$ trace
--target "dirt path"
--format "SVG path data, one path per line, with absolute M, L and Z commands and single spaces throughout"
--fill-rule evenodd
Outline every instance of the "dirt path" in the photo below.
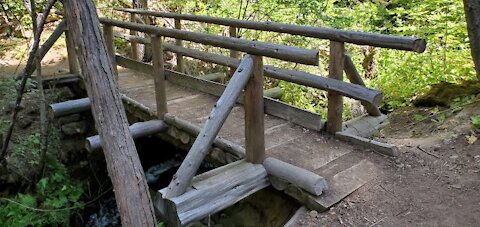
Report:
M 472 144 L 467 143 L 466 136 L 470 134 L 470 116 L 480 114 L 480 103 L 466 107 L 459 113 L 440 124 L 429 121 L 422 122 L 408 127 L 414 120 L 414 112 L 419 110 L 408 111 L 400 110 L 390 116 L 391 125 L 382 131 L 385 140 L 397 144 L 400 148 L 401 154 L 395 158 L 385 157 L 366 150 L 358 150 L 383 170 L 383 174 L 358 190 L 327 212 L 319 214 L 312 212 L 306 213 L 297 225 L 302 226 L 478 226 L 480 222 L 480 145 L 478 141 Z

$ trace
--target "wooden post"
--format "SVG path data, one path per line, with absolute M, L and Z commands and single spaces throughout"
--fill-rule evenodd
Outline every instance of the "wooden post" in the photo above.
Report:
M 347 76 L 351 83 L 363 86 L 365 87 L 365 84 L 362 78 L 358 72 L 350 56 L 345 54 L 344 55 L 344 70 Z M 367 102 L 361 101 L 362 104 L 365 108 L 369 115 L 374 116 L 378 116 L 382 115 L 379 109 L 376 105 Z
M 327 125 L 327 131 L 333 134 L 342 130 L 343 99 L 343 96 L 342 96 L 336 92 L 331 92 L 331 90 L 328 94 L 328 102 Z M 330 44 L 329 72 L 329 77 L 333 79 L 343 80 L 344 60 L 344 43 L 340 42 L 331 41 Z
M 181 73 L 183 73 L 185 72 L 183 59 L 183 55 L 178 53 L 177 54 L 177 71 Z M 174 21 L 175 25 L 175 29 L 181 30 L 181 20 L 179 19 L 175 19 Z M 183 40 L 179 39 L 176 39 L 176 46 L 183 47 Z
M 111 60 L 113 67 L 113 69 L 115 74 L 115 78 L 118 82 L 118 75 L 117 66 L 115 58 L 115 46 L 113 38 L 114 37 L 113 32 L 113 26 L 105 25 L 103 27 L 103 31 L 105 42 L 109 56 Z
M 66 44 L 68 57 L 69 69 L 70 73 L 73 74 L 79 74 L 80 72 L 78 62 L 78 60 L 72 36 L 73 35 L 70 29 L 69 30 L 70 27 L 67 23 L 67 27 L 65 31 Z M 65 11 L 66 14 L 69 14 L 67 13 L 69 12 Z
M 67 23 L 72 31 L 74 42 L 78 55 L 79 64 L 81 67 L 87 92 L 91 100 L 92 112 L 96 127 L 102 140 L 102 145 L 107 165 L 108 174 L 112 182 L 115 198 L 121 219 L 122 226 L 153 226 L 157 225 L 147 183 L 141 163 L 133 140 L 129 130 L 126 113 L 122 103 L 120 91 L 114 79 L 114 67 L 99 26 L 99 20 L 93 0 L 68 0 L 64 10 L 72 13 L 67 15 Z
M 229 33 L 230 37 L 237 38 L 237 27 L 233 27 L 231 25 L 229 28 Z M 233 58 L 238 59 L 239 57 L 239 52 L 235 50 L 230 50 L 230 57 Z M 236 68 L 231 67 L 233 68 L 230 68 L 230 78 L 233 75 L 236 69 Z
M 263 57 L 259 56 L 252 56 L 254 62 L 252 75 L 247 84 L 245 90 L 245 102 L 244 106 L 245 110 L 245 134 L 246 140 L 245 144 L 246 150 L 246 161 L 258 164 L 264 163 L 265 155 L 264 123 L 264 110 L 263 87 Z
M 139 51 L 139 44 L 136 42 L 131 41 L 132 58 L 133 59 L 140 62 L 141 58 Z M 133 14 L 130 14 L 130 18 L 131 22 L 136 22 L 135 16 L 137 15 Z M 130 29 L 130 34 L 136 36 L 138 35 L 137 31 Z
M 164 64 L 163 54 L 162 37 L 160 36 L 152 35 L 151 37 L 152 49 L 153 53 L 152 54 L 153 75 L 155 86 L 155 91 L 157 116 L 162 120 L 167 112 L 167 104 L 165 79 Z

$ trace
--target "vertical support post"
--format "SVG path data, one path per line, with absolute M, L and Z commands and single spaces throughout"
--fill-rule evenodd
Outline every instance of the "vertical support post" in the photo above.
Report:
M 179 53 L 177 53 L 177 71 L 181 73 L 184 73 L 184 66 L 183 59 L 183 55 Z M 179 19 L 174 19 L 175 29 L 181 30 L 181 20 Z M 180 39 L 176 39 L 176 46 L 183 47 L 183 40 Z
M 69 70 L 71 74 L 79 74 L 80 72 L 77 56 L 73 40 L 71 37 L 71 33 L 69 29 L 67 24 L 67 30 L 65 30 L 66 43 L 67 51 L 68 56 Z
M 115 78 L 117 81 L 118 83 L 118 73 L 117 66 L 115 58 L 115 46 L 113 38 L 114 37 L 113 30 L 113 26 L 105 25 L 104 24 L 103 29 L 104 37 L 106 45 L 107 50 L 111 60 L 115 76 Z
M 165 78 L 163 53 L 162 36 L 153 35 L 151 36 L 152 54 L 153 76 L 154 80 L 155 90 L 157 116 L 161 119 L 164 119 L 164 116 L 167 112 L 166 86 Z
M 360 85 L 365 87 L 365 84 L 362 78 L 358 72 L 350 56 L 346 54 L 344 54 L 344 70 L 350 82 L 354 84 Z M 377 106 L 370 103 L 367 103 L 362 101 L 361 103 L 369 114 L 369 115 L 374 116 L 381 116 L 382 114 Z
M 132 59 L 137 60 L 135 61 L 140 61 L 141 59 L 141 57 L 139 51 L 139 44 L 137 42 L 131 41 Z M 135 14 L 131 13 L 130 16 L 130 18 L 131 22 L 136 23 Z M 134 30 L 130 30 L 130 34 L 136 36 L 138 35 L 138 32 Z
M 76 52 L 75 45 L 73 39 L 73 35 L 70 29 L 70 26 L 67 22 L 66 30 L 63 32 L 65 32 L 66 42 L 67 52 L 68 56 L 69 70 L 71 74 L 79 74 L 80 72 L 77 54 Z M 67 8 L 68 1 L 63 2 L 65 8 L 66 6 Z M 67 14 L 69 12 L 65 11 L 66 15 Z
M 339 94 L 335 92 L 328 92 L 328 102 L 327 125 L 327 131 L 333 134 L 342 130 L 343 101 L 343 97 Z M 344 62 L 344 42 L 339 42 L 331 41 L 330 44 L 329 69 L 329 78 L 340 80 L 343 80 Z
M 229 33 L 230 37 L 237 38 L 237 28 L 235 27 L 230 26 L 229 29 Z M 233 58 L 238 59 L 239 57 L 239 52 L 235 50 L 230 50 L 230 57 Z M 230 76 L 231 76 L 235 73 L 236 69 L 237 68 L 230 68 Z
M 263 56 L 252 56 L 253 60 L 253 73 L 248 82 L 245 89 L 245 102 L 244 106 L 245 110 L 245 134 L 246 140 L 245 144 L 246 148 L 246 161 L 257 164 L 263 163 L 265 156 L 264 122 L 264 109 L 263 86 Z

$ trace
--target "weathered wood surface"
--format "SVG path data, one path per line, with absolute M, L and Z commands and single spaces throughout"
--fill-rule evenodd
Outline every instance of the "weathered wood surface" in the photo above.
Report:
M 334 91 L 329 91 L 327 96 L 328 100 L 327 113 L 327 131 L 333 134 L 337 132 L 342 130 L 343 112 L 343 97 L 338 93 Z M 330 42 L 329 68 L 329 78 L 341 81 L 343 81 L 344 61 L 344 43 L 334 42 Z
M 361 152 L 356 152 L 352 145 L 335 139 L 335 137 L 307 129 L 268 114 L 265 117 L 265 139 L 266 155 L 283 161 L 323 176 L 329 184 L 333 176 L 358 164 L 363 160 Z M 179 131 L 183 131 L 193 136 L 198 136 L 200 129 L 204 124 L 213 106 L 218 99 L 218 94 L 222 92 L 225 86 L 217 84 L 222 89 L 210 90 L 213 95 L 196 91 L 191 88 L 182 87 L 168 80 L 169 77 L 181 78 L 182 83 L 192 84 L 192 78 L 196 80 L 200 79 L 173 72 L 167 70 L 167 100 L 169 112 L 165 117 L 165 122 L 170 125 L 174 125 Z M 213 144 L 214 149 L 218 148 L 227 151 L 228 155 L 235 158 L 227 158 L 227 160 L 244 157 L 245 130 L 244 111 L 242 107 L 238 105 L 233 108 Z M 121 70 L 119 82 L 124 95 L 132 98 L 123 98 L 130 100 L 135 99 L 138 105 L 152 117 L 156 109 L 153 89 L 153 80 L 151 75 Z M 323 203 L 311 194 L 301 190 L 295 190 L 288 186 L 285 190 L 298 197 L 303 196 L 305 204 L 310 204 L 309 208 L 324 209 L 322 205 L 328 205 L 328 203 Z M 365 176 L 351 171 L 347 172 L 359 178 L 357 182 L 348 186 L 341 194 L 338 188 L 330 192 L 338 192 L 332 201 L 338 201 L 369 180 L 372 176 Z M 269 107 L 267 102 L 276 103 L 275 111 L 286 114 L 288 110 L 285 105 L 275 100 L 265 98 L 265 110 L 267 114 Z M 293 117 L 302 119 L 307 117 L 296 113 L 288 113 Z M 217 83 L 209 82 L 210 86 Z M 355 124 L 347 122 L 350 126 Z
M 367 138 L 371 137 L 374 133 L 378 132 L 378 130 L 388 124 L 388 118 L 386 115 L 382 115 L 377 117 L 365 115 L 358 117 L 350 120 L 344 123 L 344 128 L 343 132 L 353 135 L 362 137 Z
M 188 154 L 167 188 L 164 194 L 165 198 L 170 198 L 178 196 L 184 193 L 189 186 L 198 168 L 205 157 L 218 133 L 223 125 L 235 103 L 254 71 L 254 58 L 248 55 L 246 55 L 230 81 L 222 95 L 216 103 L 213 108 L 203 127 Z
M 177 53 L 177 71 L 183 73 L 184 71 L 184 62 L 183 55 Z M 181 30 L 181 20 L 177 19 L 175 19 L 174 22 L 175 29 Z M 176 39 L 175 41 L 175 45 L 181 47 L 183 47 L 183 40 L 181 39 Z
M 352 84 L 341 81 L 304 72 L 294 70 L 282 69 L 277 67 L 265 65 L 264 70 L 265 76 L 273 78 L 287 81 L 324 90 L 337 92 L 345 96 L 365 102 L 373 105 L 377 105 L 381 102 L 382 96 L 382 92 L 367 88 L 364 85 Z M 169 44 L 164 44 L 164 50 L 182 54 L 190 57 L 204 61 L 231 67 L 234 68 L 238 67 L 240 60 L 220 55 L 176 46 Z M 125 62 L 129 59 L 123 57 L 117 56 L 117 62 L 121 57 L 121 61 L 130 65 L 126 66 L 143 72 L 148 69 L 142 69 L 142 64 L 137 62 Z M 118 36 L 123 38 L 131 36 L 122 34 L 118 34 Z M 138 36 L 133 38 L 138 39 Z
M 166 87 L 165 83 L 166 79 L 165 75 L 163 54 L 162 37 L 155 35 L 151 36 L 152 50 L 152 66 L 153 68 L 152 75 L 154 79 L 155 89 L 155 97 L 157 109 L 157 116 L 162 120 L 164 116 L 168 111 L 167 104 L 166 91 Z
M 51 119 L 69 115 L 80 112 L 90 110 L 91 108 L 91 103 L 89 99 L 90 98 L 84 98 L 82 99 L 70 100 L 68 101 L 59 103 L 51 104 L 48 109 L 48 115 Z
M 156 205 L 157 208 L 171 226 L 183 226 L 193 221 L 199 220 L 209 215 L 217 212 L 266 187 L 269 185 L 267 173 L 262 165 L 249 163 L 242 160 L 213 170 L 200 175 L 194 178 L 192 185 L 187 192 L 177 197 L 166 199 L 157 198 Z M 161 197 L 165 197 L 166 189 L 160 190 Z
M 265 158 L 264 112 L 263 80 L 264 82 L 263 73 L 263 57 L 259 56 L 252 56 L 253 62 L 251 75 L 245 88 L 244 110 L 245 114 L 245 143 L 246 153 L 245 157 L 246 161 L 256 164 L 262 164 Z
M 323 129 L 325 123 L 319 114 L 314 113 L 283 103 L 283 102 L 266 97 L 264 100 L 265 106 L 265 113 L 287 120 L 312 130 L 319 131 Z M 209 81 L 168 70 L 166 70 L 166 76 L 168 81 L 174 84 L 193 89 L 215 96 L 220 96 L 226 87 L 221 84 Z M 117 55 L 116 59 L 118 64 L 124 67 L 148 74 L 153 70 L 152 66 L 148 64 L 139 62 L 123 57 Z M 128 74 L 129 78 L 121 81 L 130 81 L 129 83 L 137 84 L 144 83 L 141 81 L 149 81 L 150 77 L 144 77 L 144 79 L 140 79 L 137 75 Z M 135 94 L 135 96 L 145 97 L 149 97 L 147 94 L 143 95 Z M 122 85 L 128 87 L 134 85 Z M 171 93 L 167 89 L 167 94 Z M 127 89 L 131 90 L 132 88 Z
M 328 28 L 303 26 L 271 22 L 262 22 L 248 21 L 236 19 L 224 18 L 218 18 L 206 16 L 180 14 L 131 9 L 119 8 L 114 8 L 115 10 L 159 17 L 173 18 L 177 19 L 195 21 L 242 28 L 246 28 L 265 31 L 270 31 L 290 34 L 323 39 L 328 39 L 333 41 L 351 43 L 361 45 L 365 45 L 404 50 L 413 51 L 421 53 L 425 51 L 426 45 L 426 41 L 423 39 L 407 37 L 402 37 L 389 35 L 350 31 Z
M 345 54 L 344 59 L 344 70 L 350 82 L 361 86 L 365 86 L 365 84 L 362 78 L 358 72 L 350 56 Z M 362 104 L 365 108 L 368 113 L 373 116 L 378 116 L 382 115 L 377 105 L 376 105 L 362 101 Z
M 391 156 L 397 156 L 399 153 L 398 148 L 393 144 L 384 143 L 354 135 L 342 132 L 337 132 L 336 135 L 338 138 L 344 141 L 357 145 L 361 147 L 368 148 L 380 153 Z
M 321 195 L 324 190 L 328 188 L 327 183 L 324 178 L 314 173 L 302 168 L 293 165 L 271 157 L 268 157 L 263 163 L 264 166 L 268 174 L 276 177 L 282 180 L 286 181 L 307 191 L 317 196 Z
M 106 44 L 99 26 L 99 21 L 96 8 L 92 0 L 85 1 L 65 1 L 64 7 L 67 12 L 67 22 L 73 34 L 77 34 L 73 38 L 86 89 L 92 104 L 92 113 L 94 117 L 96 127 L 102 140 L 107 168 L 114 190 L 115 198 L 123 226 L 156 226 L 156 220 L 153 206 L 142 166 L 133 140 L 128 129 L 128 120 L 122 102 L 118 84 L 115 80 L 115 66 L 111 63 L 115 56 L 110 56 Z
M 167 129 L 167 126 L 163 121 L 159 120 L 152 120 L 144 122 L 139 122 L 135 123 L 128 127 L 133 139 L 141 138 L 144 137 L 159 133 L 164 130 Z M 95 136 L 88 137 L 86 140 L 86 147 L 87 151 L 95 151 L 101 148 L 102 147 L 101 142 L 102 144 L 101 139 L 99 135 L 95 135 Z
M 319 52 L 316 50 L 310 50 L 287 46 L 278 45 L 274 44 L 256 41 L 250 41 L 241 39 L 193 32 L 174 29 L 162 28 L 160 27 L 135 23 L 119 21 L 105 18 L 100 18 L 101 24 L 135 30 L 155 35 L 185 40 L 208 45 L 236 50 L 255 55 L 270 57 L 293 62 L 311 65 L 319 65 Z

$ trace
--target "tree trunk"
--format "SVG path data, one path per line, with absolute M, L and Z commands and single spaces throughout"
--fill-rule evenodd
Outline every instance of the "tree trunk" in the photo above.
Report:
M 115 195 L 123 226 L 155 226 L 156 222 L 153 208 L 144 174 L 127 122 L 126 114 L 122 104 L 121 98 L 115 79 L 114 70 L 103 36 L 99 27 L 99 21 L 95 6 L 92 0 L 81 1 L 73 0 L 67 0 L 65 6 L 68 11 L 67 24 L 74 34 L 83 34 L 72 37 L 76 48 L 85 83 L 92 105 L 92 111 L 98 131 L 102 141 L 108 172 L 113 184 Z
M 148 47 L 147 45 L 141 44 L 140 43 L 138 50 L 139 55 L 142 59 L 142 61 L 147 62 L 151 61 L 152 57 L 152 52 Z M 143 9 L 148 10 L 148 1 L 146 0 L 132 0 L 132 7 L 135 9 Z M 146 15 L 144 15 L 142 19 L 147 24 L 151 24 L 150 18 Z M 139 32 L 138 34 L 140 37 L 144 37 L 149 38 L 147 34 Z
M 470 43 L 472 55 L 478 79 L 480 80 L 480 1 L 476 0 L 463 0 L 466 20 Z

